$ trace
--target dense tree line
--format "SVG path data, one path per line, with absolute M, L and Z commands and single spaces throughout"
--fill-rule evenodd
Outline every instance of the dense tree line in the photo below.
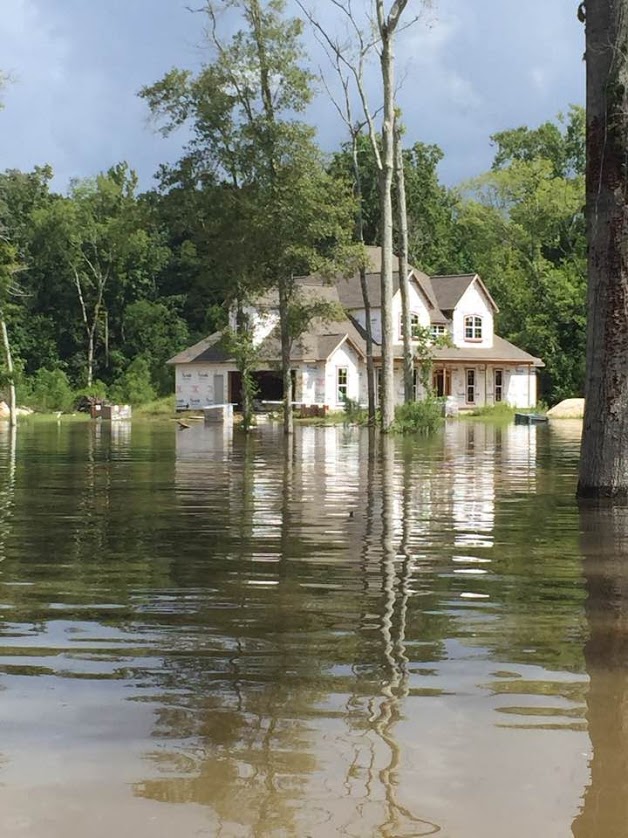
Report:
M 311 95 L 311 78 L 301 49 L 301 22 L 284 20 L 279 4 L 264 6 L 250 0 L 242 4 L 246 26 L 224 41 L 213 27 L 213 60 L 196 76 L 176 69 L 140 93 L 165 132 L 186 124 L 192 137 L 178 163 L 160 168 L 153 189 L 139 193 L 136 173 L 124 162 L 92 179 L 74 181 L 64 195 L 51 189 L 53 173 L 48 165 L 26 172 L 7 170 L 0 174 L 0 291 L 16 367 L 19 400 L 45 407 L 67 408 L 77 390 L 138 402 L 172 392 L 172 379 L 164 361 L 184 346 L 226 326 L 227 307 L 248 300 L 264 288 L 274 287 L 287 304 L 282 339 L 288 367 L 291 342 L 313 313 L 301 310 L 291 279 L 296 273 L 314 270 L 330 273 L 351 264 L 356 205 L 351 193 L 353 158 L 349 145 L 325 156 L 316 145 L 314 129 L 298 119 Z M 497 331 L 547 363 L 542 382 L 542 396 L 550 402 L 581 393 L 584 376 L 585 329 L 584 114 L 574 106 L 567 114 L 535 128 L 520 127 L 493 135 L 494 161 L 490 172 L 452 189 L 438 179 L 442 150 L 406 136 L 403 151 L 410 263 L 431 273 L 479 272 L 500 306 Z M 375 158 L 367 135 L 358 136 L 364 242 L 378 245 L 382 239 Z

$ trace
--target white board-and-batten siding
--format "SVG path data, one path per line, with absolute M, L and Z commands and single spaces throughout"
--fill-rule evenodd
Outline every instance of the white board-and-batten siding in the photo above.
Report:
M 494 327 L 493 308 L 476 279 L 468 287 L 460 299 L 453 313 L 453 342 L 455 346 L 464 347 L 491 348 L 493 344 L 493 331 Z M 465 338 L 465 317 L 482 317 L 482 339 L 471 341 Z
M 338 386 L 338 371 L 345 368 L 347 372 L 347 387 L 346 394 L 348 398 L 354 401 L 366 401 L 366 393 L 362 393 L 363 385 L 362 379 L 364 379 L 364 390 L 366 390 L 366 376 L 361 374 L 361 369 L 364 363 L 358 353 L 348 341 L 344 341 L 329 357 L 325 366 L 325 395 L 324 404 L 328 405 L 331 410 L 343 408 L 344 401 L 339 397 Z

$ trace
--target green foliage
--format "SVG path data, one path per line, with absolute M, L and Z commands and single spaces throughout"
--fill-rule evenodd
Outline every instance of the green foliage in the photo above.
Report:
M 139 356 L 132 361 L 127 368 L 111 387 L 109 395 L 110 400 L 116 403 L 128 403 L 134 406 L 154 401 L 157 395 L 151 381 L 151 374 L 150 363 L 145 357 Z
M 107 398 L 107 385 L 98 379 L 95 379 L 91 386 L 80 388 L 74 392 L 75 401 L 79 401 L 83 397 L 103 399 Z
M 175 398 L 171 395 L 152 401 L 141 404 L 134 411 L 134 417 L 157 418 L 162 418 L 169 415 L 174 415 L 176 411 Z
M 395 410 L 395 416 L 394 431 L 403 434 L 434 434 L 443 423 L 443 410 L 442 401 L 433 397 L 428 397 L 418 402 L 408 402 L 397 406 Z
M 496 322 L 497 333 L 541 359 L 547 364 L 541 375 L 542 395 L 552 403 L 583 392 L 586 336 L 586 235 L 584 217 L 584 179 L 582 174 L 583 134 L 582 111 L 574 107 L 568 120 L 553 126 L 548 123 L 536 130 L 518 129 L 496 135 L 498 150 L 494 170 L 467 185 L 465 200 L 459 209 L 457 221 L 462 249 L 469 269 L 480 273 L 501 310 Z
M 172 391 L 173 381 L 171 371 L 166 365 L 167 360 L 186 346 L 189 340 L 189 332 L 186 324 L 176 312 L 173 301 L 153 302 L 145 298 L 132 303 L 126 307 L 123 317 L 124 343 L 124 354 L 128 357 L 142 356 L 150 365 L 151 381 L 158 392 L 164 394 Z
M 36 410 L 44 412 L 53 411 L 70 411 L 74 406 L 75 396 L 67 376 L 64 371 L 59 369 L 51 370 L 43 368 L 38 370 L 33 376 L 24 380 L 21 387 L 18 387 L 18 401 Z
M 429 273 L 450 273 L 464 269 L 456 224 L 456 212 L 459 201 L 458 193 L 440 184 L 437 167 L 444 155 L 438 146 L 417 142 L 403 152 L 407 207 L 410 263 Z M 367 244 L 380 244 L 378 175 L 369 139 L 363 135 L 358 138 L 358 156 L 362 193 L 362 211 L 364 226 L 364 239 Z M 345 144 L 340 151 L 334 154 L 329 171 L 336 177 L 351 177 L 353 164 L 350 144 Z

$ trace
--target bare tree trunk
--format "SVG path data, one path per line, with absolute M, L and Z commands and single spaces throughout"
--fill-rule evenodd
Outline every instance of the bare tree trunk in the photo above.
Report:
M 628 228 L 627 192 L 628 188 L 628 16 L 625 0 L 586 0 L 587 128 L 587 172 L 586 176 L 588 257 L 588 318 L 586 399 L 578 493 L 579 498 L 627 499 L 628 495 L 628 308 L 628 250 L 625 245 Z
M 94 351 L 95 336 L 93 328 L 88 330 L 87 366 L 86 386 L 91 388 L 93 381 Z
M 395 120 L 394 140 L 395 144 L 395 172 L 397 203 L 397 210 L 399 241 L 399 280 L 402 309 L 403 370 L 404 384 L 404 399 L 406 403 L 415 400 L 413 376 L 414 371 L 412 345 L 410 301 L 409 297 L 408 232 L 404 166 L 401 139 L 401 124 L 398 116 Z
M 14 380 L 14 369 L 6 322 L 3 315 L 0 320 L 0 324 L 2 335 L 3 348 L 7 373 L 9 392 L 9 423 L 10 427 L 15 427 L 17 422 L 15 381 Z
M 373 342 L 371 316 L 371 309 L 367 283 L 366 278 L 366 270 L 363 265 L 360 269 L 360 281 L 365 312 L 366 352 L 367 380 L 368 418 L 368 424 L 371 428 L 375 425 L 376 417 L 375 378 L 375 373 L 373 357 Z
M 360 281 L 365 313 L 366 353 L 367 379 L 368 424 L 371 428 L 375 425 L 376 415 L 375 388 L 375 374 L 373 358 L 373 338 L 372 333 L 371 310 L 365 266 L 360 267 Z M 362 181 L 359 165 L 358 152 L 358 131 L 352 131 L 352 158 L 354 174 L 355 195 L 358 202 L 358 210 L 356 224 L 356 239 L 364 245 L 364 237 Z
M 381 63 L 384 94 L 384 113 L 382 129 L 382 170 L 379 176 L 381 229 L 382 243 L 381 282 L 382 360 L 381 415 L 381 429 L 385 432 L 390 430 L 394 421 L 394 354 L 392 309 L 393 287 L 393 230 L 392 189 L 394 162 L 394 65 L 392 37 L 385 23 L 381 25 L 382 39 Z M 378 0 L 378 8 L 382 1 Z
M 291 360 L 291 353 L 292 343 L 289 325 L 289 306 L 288 291 L 285 280 L 280 280 L 279 287 L 280 322 L 281 350 L 281 368 L 283 388 L 283 428 L 286 435 L 292 434 L 294 429 L 293 424 Z

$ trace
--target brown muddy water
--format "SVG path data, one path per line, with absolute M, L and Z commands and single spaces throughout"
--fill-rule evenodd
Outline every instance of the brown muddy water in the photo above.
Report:
M 248 440 L 198 425 L 181 432 L 166 424 L 36 424 L 19 427 L 14 447 L 6 431 L 0 433 L 0 836 L 38 838 L 237 836 L 437 836 L 452 838 L 615 838 L 628 833 L 628 512 L 579 512 L 574 500 L 580 426 L 566 422 L 532 428 L 459 421 L 434 440 L 375 440 L 359 429 L 302 428 L 288 445 L 272 427 L 262 427 Z

